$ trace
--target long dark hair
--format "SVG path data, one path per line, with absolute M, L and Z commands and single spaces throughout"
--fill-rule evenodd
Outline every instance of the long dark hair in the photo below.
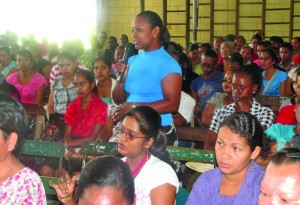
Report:
M 162 46 L 167 50 L 170 39 L 170 34 L 166 27 L 164 25 L 162 20 L 157 13 L 156 13 L 152 11 L 143 11 L 136 16 L 139 17 L 143 17 L 147 19 L 149 24 L 150 24 L 152 29 L 157 26 L 158 26 L 160 30 L 159 34 L 160 38 L 160 42 L 161 46 Z
M 128 116 L 133 117 L 137 122 L 139 126 L 140 131 L 144 134 L 147 140 L 148 140 L 153 137 L 154 141 L 152 145 L 149 149 L 150 153 L 165 162 L 169 164 L 170 164 L 170 161 L 168 153 L 165 148 L 166 148 L 166 146 L 167 140 L 166 135 L 161 125 L 161 118 L 158 112 L 152 108 L 147 106 L 140 106 L 131 110 L 124 115 L 123 119 Z
M 84 77 L 85 79 L 91 83 L 93 83 L 94 82 L 95 84 L 95 79 L 91 71 L 87 70 L 80 70 L 82 71 L 78 71 L 76 75 L 77 76 L 79 75 Z M 95 85 L 92 91 L 92 93 L 96 94 L 97 96 L 98 94 L 98 90 L 96 85 Z

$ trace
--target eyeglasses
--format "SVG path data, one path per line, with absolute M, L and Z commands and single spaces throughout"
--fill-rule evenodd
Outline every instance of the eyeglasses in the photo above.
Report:
M 232 83 L 232 80 L 228 79 L 224 79 L 220 82 L 222 83 L 226 83 L 224 82 L 231 83 Z
M 119 136 L 124 135 L 126 140 L 128 140 L 132 141 L 137 138 L 146 138 L 146 136 L 140 137 L 135 135 L 137 135 L 137 134 L 131 131 L 125 131 L 125 128 L 123 126 L 119 126 L 118 128 L 117 126 L 118 137 L 121 137 Z

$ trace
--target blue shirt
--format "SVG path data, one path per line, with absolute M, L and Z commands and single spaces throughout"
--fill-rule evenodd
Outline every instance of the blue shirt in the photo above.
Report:
M 159 101 L 164 99 L 162 87 L 162 80 L 168 75 L 173 73 L 177 73 L 181 75 L 181 69 L 179 65 L 175 59 L 174 59 L 161 47 L 160 49 L 148 52 L 143 51 L 139 54 L 134 56 L 129 59 L 129 65 L 130 65 L 127 77 L 125 83 L 125 89 L 128 94 L 127 102 L 145 102 L 143 103 Z M 161 114 L 162 122 L 162 126 L 167 126 L 173 123 L 172 113 L 168 113 L 166 114 Z
M 10 62 L 1 72 L 2 75 L 5 76 L 6 76 L 6 75 L 9 71 L 11 68 L 17 68 L 17 65 L 15 61 L 10 61 Z
M 217 92 L 222 92 L 222 85 L 221 81 L 223 80 L 225 73 L 215 71 L 212 76 L 208 79 L 204 79 L 202 75 L 193 80 L 190 86 L 191 90 L 195 91 L 196 92 L 199 99 L 200 109 L 202 114 L 206 106 L 208 100 Z
M 280 85 L 283 81 L 287 80 L 287 74 L 285 72 L 277 70 L 277 72 L 271 82 L 268 88 L 267 88 L 265 93 L 264 94 L 264 90 L 266 86 L 270 82 L 264 79 L 265 75 L 265 71 L 262 72 L 263 81 L 262 84 L 261 92 L 266 96 L 280 96 Z

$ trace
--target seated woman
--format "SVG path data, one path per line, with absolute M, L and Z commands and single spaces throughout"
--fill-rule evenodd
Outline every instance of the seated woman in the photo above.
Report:
M 17 71 L 17 65 L 15 61 L 11 60 L 10 51 L 10 49 L 6 46 L 0 46 L 0 71 L 2 75 L 6 78 L 11 74 Z
M 262 83 L 261 94 L 267 96 L 285 96 L 285 92 L 286 86 L 287 75 L 285 72 L 278 70 L 275 66 L 278 60 L 277 54 L 275 50 L 269 47 L 266 47 L 262 52 L 260 57 L 261 65 L 262 69 L 264 70 L 262 73 L 263 81 Z
M 119 153 L 126 157 L 122 159 L 128 164 L 134 178 L 136 199 L 136 205 L 158 204 L 173 205 L 175 201 L 176 193 L 178 189 L 179 183 L 175 172 L 169 164 L 170 162 L 165 148 L 166 144 L 166 136 L 161 126 L 161 117 L 153 108 L 145 106 L 140 106 L 131 110 L 125 114 L 119 129 L 118 149 Z
M 78 95 L 75 101 L 72 102 L 68 105 L 65 116 L 65 124 L 66 124 L 64 136 L 64 146 L 66 150 L 66 154 L 65 157 L 67 161 L 65 161 L 65 168 L 70 172 L 80 171 L 82 161 L 78 160 L 73 160 L 72 156 L 78 154 L 80 147 L 83 142 L 90 141 L 95 141 L 97 137 L 103 128 L 107 118 L 107 105 L 96 95 L 97 91 L 95 88 L 95 82 L 91 72 L 87 70 L 82 70 L 76 74 L 74 82 Z M 48 167 L 43 167 L 44 174 L 48 176 L 54 176 L 56 167 L 51 167 L 48 165 L 44 165 Z
M 29 44 L 26 49 L 30 51 L 33 57 L 36 64 L 35 65 L 35 70 L 45 77 L 46 80 L 49 85 L 50 78 L 51 66 L 49 62 L 41 57 L 39 48 L 37 44 Z
M 20 50 L 17 54 L 17 61 L 18 69 L 19 71 L 10 75 L 6 80 L 9 83 L 15 86 L 18 90 L 20 94 L 21 98 L 21 103 L 42 104 L 44 95 L 45 89 L 47 85 L 46 79 L 40 74 L 33 69 L 34 65 L 35 65 L 34 60 L 30 52 L 26 50 Z
M 0 204 L 46 204 L 46 197 L 43 185 L 39 176 L 31 169 L 23 166 L 15 157 L 19 150 L 20 146 L 19 146 L 26 128 L 27 122 L 27 118 L 23 106 L 6 94 L 0 91 L 0 148 L 1 152 L 0 165 L 1 172 L 0 173 Z
M 58 199 L 65 204 L 72 205 L 76 205 L 75 198 L 77 199 L 79 205 L 92 204 L 103 204 L 133 205 L 135 197 L 135 190 L 133 178 L 130 170 L 128 166 L 121 160 L 115 157 L 111 156 L 102 156 L 93 159 L 87 163 L 86 167 L 83 170 L 79 179 L 77 193 L 76 191 L 76 197 L 73 197 L 75 193 L 74 194 L 76 178 L 75 175 L 72 179 L 66 174 L 66 182 L 62 182 L 57 184 L 53 184 L 51 185 L 57 193 Z
M 275 120 L 275 123 L 280 123 L 286 125 L 295 125 L 297 124 L 295 116 L 295 111 L 296 107 L 299 102 L 300 90 L 300 69 L 297 69 L 294 73 L 292 77 L 292 90 L 294 94 L 295 95 L 291 98 L 287 99 L 281 103 L 281 108 Z
M 98 97 L 103 98 L 111 98 L 112 94 L 112 92 L 116 84 L 116 80 L 110 77 L 111 69 L 111 59 L 107 56 L 100 56 L 102 57 L 98 57 L 95 61 L 93 71 L 95 78 L 96 85 L 98 90 Z
M 202 125 L 206 126 L 204 127 L 209 127 L 212 121 L 213 115 L 217 110 L 219 108 L 230 104 L 233 102 L 232 93 L 232 83 L 233 73 L 231 72 L 227 72 L 225 75 L 223 80 L 222 81 L 222 87 L 224 92 L 218 92 L 216 93 L 208 100 L 202 116 Z
M 273 122 L 274 118 L 274 114 L 272 110 L 259 104 L 254 98 L 255 94 L 259 92 L 261 86 L 262 78 L 260 70 L 256 64 L 242 65 L 234 74 L 232 83 L 232 87 L 233 91 L 232 93 L 234 102 L 226 106 L 219 108 L 213 117 L 207 136 L 205 140 L 204 149 L 213 150 L 216 140 L 219 127 L 224 118 L 233 113 L 241 111 L 248 112 L 252 114 L 257 117 L 264 129 L 268 128 Z
M 217 142 L 215 146 L 216 159 L 219 167 L 202 174 L 194 184 L 186 205 L 201 204 L 246 205 L 256 205 L 258 201 L 260 183 L 263 176 L 264 172 L 254 161 L 260 154 L 262 147 L 264 147 L 263 140 L 263 131 L 259 121 L 251 114 L 244 112 L 236 112 L 226 118 L 221 124 L 218 131 Z
M 286 204 L 299 204 L 300 202 L 300 148 L 286 148 L 279 152 L 274 155 L 271 159 L 268 165 L 263 178 L 261 185 L 259 199 L 259 205 L 273 204 L 281 205 Z
M 73 101 L 77 98 L 77 92 L 74 83 L 74 79 L 76 72 L 75 62 L 76 60 L 74 56 L 67 52 L 61 52 L 58 56 L 58 65 L 60 69 L 61 76 L 55 78 L 51 85 L 50 94 L 47 109 L 48 115 L 53 115 L 53 121 L 57 123 L 54 124 L 59 126 L 59 132 L 62 136 L 64 133 L 64 126 L 65 117 L 64 117 L 68 104 Z

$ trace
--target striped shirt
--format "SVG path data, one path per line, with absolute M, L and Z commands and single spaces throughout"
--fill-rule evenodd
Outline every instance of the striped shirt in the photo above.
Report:
M 57 64 L 53 66 L 50 73 L 50 84 L 52 85 L 53 80 L 59 76 L 61 76 L 61 75 L 58 64 Z M 83 70 L 87 70 L 89 69 L 85 67 L 87 66 L 85 66 L 78 61 L 77 62 L 76 60 L 75 65 L 77 69 L 77 71 Z

